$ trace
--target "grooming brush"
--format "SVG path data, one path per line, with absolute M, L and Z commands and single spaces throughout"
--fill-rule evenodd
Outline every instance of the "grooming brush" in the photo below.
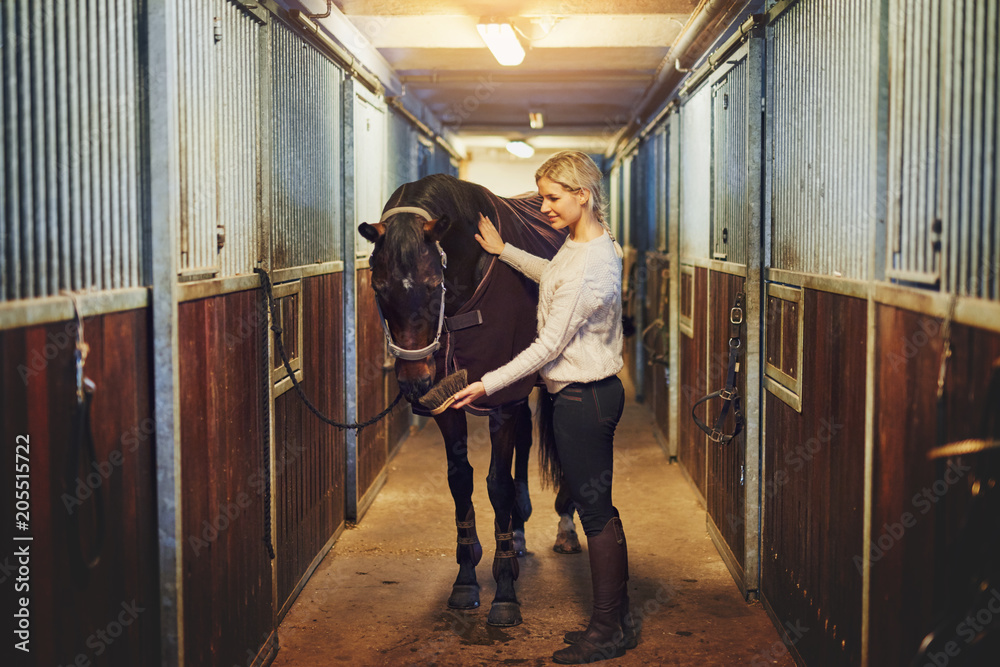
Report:
M 423 396 L 419 399 L 419 403 L 430 410 L 432 415 L 438 415 L 448 408 L 454 401 L 454 395 L 468 385 L 466 369 L 462 369 L 447 376 L 433 387 Z

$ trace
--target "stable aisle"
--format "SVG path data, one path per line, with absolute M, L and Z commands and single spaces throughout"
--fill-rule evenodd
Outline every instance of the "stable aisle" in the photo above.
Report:
M 450 611 L 445 604 L 456 574 L 454 510 L 447 487 L 444 448 L 437 427 L 431 422 L 406 441 L 390 464 L 389 479 L 358 527 L 346 530 L 317 569 L 279 628 L 280 649 L 274 667 L 309 667 L 335 664 L 368 665 L 548 665 L 566 630 L 583 628 L 590 609 L 590 580 L 585 538 L 576 519 L 584 552 L 565 556 L 552 551 L 558 519 L 553 509 L 554 491 L 540 488 L 533 449 L 530 482 L 534 512 L 526 527 L 527 555 L 521 558 L 517 589 L 524 623 L 513 628 L 493 628 L 485 623 L 494 588 L 491 572 L 493 549 L 492 511 L 485 484 L 489 460 L 488 427 L 485 417 L 470 420 L 470 459 L 476 471 L 475 505 L 484 558 L 476 570 L 481 588 L 481 608 L 468 612 Z M 628 401 L 616 438 L 614 498 L 627 532 L 630 554 L 632 609 L 643 617 L 639 645 L 623 657 L 601 663 L 611 665 L 794 665 L 760 603 L 746 604 L 706 532 L 705 514 L 678 465 L 669 465 L 653 434 L 651 417 L 646 407 Z

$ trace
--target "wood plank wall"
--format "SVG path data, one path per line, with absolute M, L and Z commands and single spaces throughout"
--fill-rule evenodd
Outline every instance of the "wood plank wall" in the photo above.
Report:
M 645 326 L 650 327 L 658 320 L 662 321 L 645 336 L 646 355 L 645 400 L 665 441 L 669 433 L 669 417 L 668 386 L 665 370 L 667 366 L 666 360 L 669 354 L 669 279 L 668 275 L 669 263 L 667 256 L 660 253 L 647 253 L 646 258 L 647 292 Z M 652 363 L 651 355 L 655 355 L 660 359 Z
M 803 349 L 801 414 L 765 390 L 765 460 L 761 588 L 766 601 L 781 621 L 807 630 L 794 646 L 810 666 L 860 664 L 861 642 L 862 575 L 852 560 L 860 551 L 864 526 L 865 383 L 867 346 L 867 300 L 807 289 L 803 291 Z M 869 664 L 906 664 L 873 662 Z
M 261 322 L 265 322 L 257 289 L 181 303 L 178 311 L 181 436 L 184 544 L 183 561 L 185 654 L 187 665 L 245 664 L 248 653 L 255 654 L 273 629 L 271 565 L 264 542 L 264 525 L 269 498 L 263 493 L 266 474 L 262 429 L 265 394 L 261 370 Z
M 155 462 L 150 397 L 150 360 L 148 350 L 148 312 L 138 310 L 92 317 L 84 320 L 85 338 L 90 347 L 85 374 L 97 384 L 92 406 L 95 460 L 82 455 L 77 472 L 66 469 L 70 459 L 72 410 L 75 403 L 74 332 L 67 321 L 0 332 L 0 432 L 5 443 L 0 463 L 5 493 L 13 493 L 17 436 L 29 435 L 30 479 L 30 531 L 29 552 L 31 556 L 30 605 L 32 628 L 30 656 L 13 649 L 14 637 L 9 632 L 0 651 L 0 664 L 35 665 L 77 664 L 78 657 L 110 666 L 152 665 L 159 662 L 159 614 L 156 515 Z M 79 568 L 80 541 L 73 537 L 69 506 L 81 520 L 82 542 L 94 545 L 94 489 L 100 489 L 106 514 L 106 536 L 99 563 L 92 569 Z M 4 539 L 0 549 L 0 585 L 13 593 L 18 562 L 11 539 Z M 0 505 L 4 537 L 10 538 L 15 520 L 15 504 L 6 498 Z M 94 633 L 106 630 L 124 614 L 129 623 L 114 641 L 106 642 Z M 13 619 L 15 598 L 4 594 L 1 610 L 5 619 Z
M 719 444 L 706 439 L 707 453 L 706 459 L 707 475 L 707 510 L 740 567 L 744 567 L 745 553 L 745 470 L 745 432 L 725 444 Z M 729 359 L 730 315 L 737 294 L 745 289 L 745 277 L 710 271 L 708 338 L 709 364 L 707 394 L 725 387 Z M 713 427 L 724 403 L 721 399 L 714 399 L 706 403 L 707 415 L 706 424 Z M 732 433 L 735 428 L 735 414 L 731 408 L 723 426 L 724 433 Z M 737 377 L 738 390 L 746 402 L 746 372 L 741 372 Z M 740 360 L 745 370 L 746 329 L 744 325 Z
M 927 452 L 937 445 L 936 391 L 943 344 L 940 319 L 889 306 L 877 305 L 878 345 L 876 368 L 876 405 L 872 531 L 870 665 L 908 664 L 944 609 L 944 598 L 949 588 L 947 555 L 965 519 L 974 484 L 983 477 L 983 455 L 971 455 L 938 462 L 927 460 Z M 990 367 L 1000 355 L 1000 335 L 959 325 L 952 327 L 952 352 L 946 383 L 946 441 L 981 437 Z M 903 524 L 905 514 L 910 517 L 900 538 L 897 524 Z M 960 637 L 958 649 L 966 648 Z M 953 472 L 947 474 L 949 465 L 954 464 Z
M 707 304 L 708 270 L 697 266 L 694 270 L 694 280 L 692 300 L 692 321 L 693 337 L 680 333 L 679 435 L 678 458 L 704 501 L 707 495 L 705 481 L 706 447 L 707 438 L 691 419 L 692 405 L 707 393 L 706 373 L 707 319 Z M 706 411 L 704 405 L 700 409 L 700 418 L 706 420 Z
M 356 308 L 357 361 L 358 375 L 358 419 L 364 421 L 385 409 L 385 374 L 382 369 L 385 351 L 384 336 L 371 287 L 370 271 L 364 269 L 357 271 L 356 286 L 357 291 Z M 363 429 L 358 438 L 357 452 L 358 499 L 372 488 L 388 461 L 388 428 L 386 420 L 382 420 L 373 426 Z
M 276 548 L 278 553 L 278 608 L 283 608 L 291 601 L 301 580 L 314 560 L 345 520 L 346 496 L 346 437 L 344 431 L 324 423 L 311 413 L 293 389 L 276 398 L 274 423 L 275 443 Z M 304 391 L 320 412 L 342 423 L 345 416 L 343 382 L 343 277 L 340 273 L 302 279 L 303 318 L 302 383 Z

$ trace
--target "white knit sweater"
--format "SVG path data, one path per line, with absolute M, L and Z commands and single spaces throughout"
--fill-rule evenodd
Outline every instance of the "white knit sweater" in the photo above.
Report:
M 549 391 L 555 394 L 570 383 L 596 381 L 618 373 L 623 366 L 622 352 L 623 340 L 621 317 L 621 286 L 622 264 L 616 244 L 606 232 L 601 236 L 585 243 L 567 239 L 552 260 L 546 260 L 507 244 L 498 258 L 540 284 L 537 317 L 538 336 L 533 343 L 505 365 L 484 375 L 482 379 L 488 396 L 538 370 Z

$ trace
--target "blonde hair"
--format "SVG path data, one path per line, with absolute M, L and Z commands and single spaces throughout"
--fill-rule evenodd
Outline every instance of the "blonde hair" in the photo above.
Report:
M 535 174 L 536 183 L 544 177 L 558 184 L 568 191 L 575 193 L 585 188 L 590 194 L 586 207 L 601 225 L 611 233 L 606 218 L 606 200 L 602 187 L 602 173 L 590 156 L 580 151 L 562 151 L 552 156 L 539 167 Z

